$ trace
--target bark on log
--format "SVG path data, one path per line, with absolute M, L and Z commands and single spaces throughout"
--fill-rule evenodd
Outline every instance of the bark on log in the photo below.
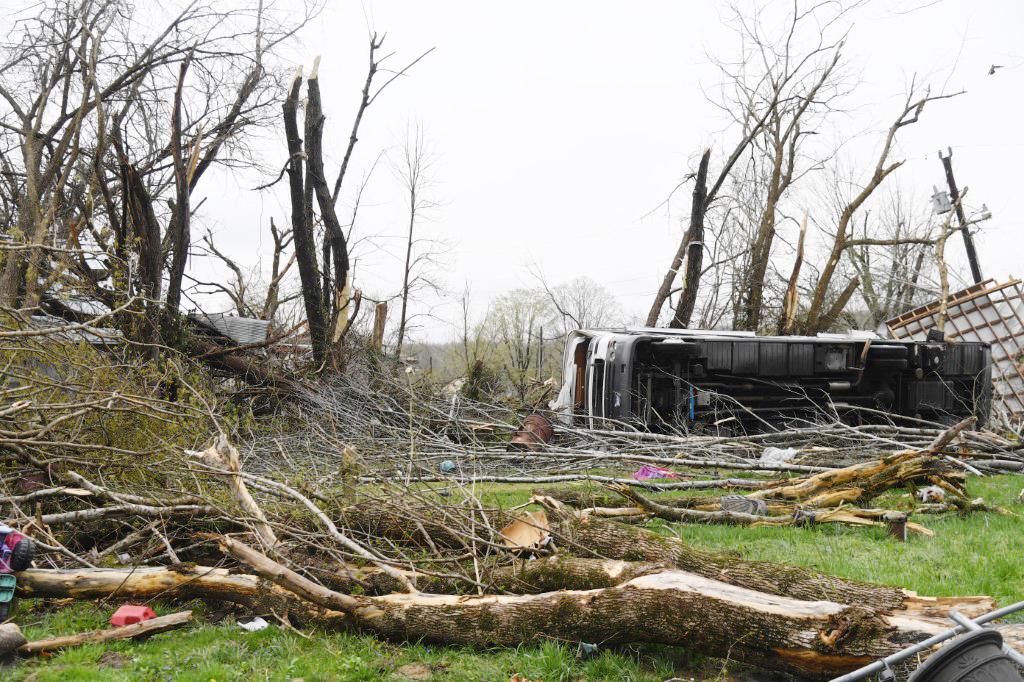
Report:
M 933 454 L 911 451 L 899 453 L 877 460 L 817 474 L 806 478 L 781 482 L 751 494 L 747 497 L 769 500 L 789 500 L 813 507 L 836 507 L 843 503 L 864 504 L 891 488 L 903 485 L 912 480 L 925 478 L 953 492 L 957 496 L 963 497 L 963 474 L 951 471 L 945 460 Z
M 634 562 L 561 556 L 554 556 L 528 561 L 518 561 L 514 565 L 489 568 L 481 566 L 481 579 L 488 585 L 487 593 L 533 594 L 566 589 L 586 590 L 613 587 L 632 578 L 668 570 L 672 567 L 664 562 Z M 467 592 L 467 582 L 450 577 L 437 577 L 409 571 L 406 574 L 419 591 L 440 594 L 463 594 Z M 371 593 L 379 595 L 402 591 L 403 587 L 400 582 L 378 570 L 369 569 L 362 572 L 361 577 L 369 584 Z M 338 585 L 347 584 L 346 575 L 341 573 Z
M 240 503 L 243 509 L 257 520 L 254 526 L 255 533 L 266 548 L 271 549 L 277 545 L 278 539 L 269 524 L 265 515 L 250 493 L 243 479 L 238 474 L 241 468 L 240 457 L 238 452 L 222 434 L 216 444 L 201 452 L 186 450 L 187 454 L 198 459 L 213 469 L 226 471 L 231 473 L 222 475 L 233 494 Z M 225 457 L 222 451 L 227 453 Z
M 298 599 L 294 595 L 257 576 L 231 573 L 226 569 L 200 566 L 171 568 L 141 566 L 128 569 L 28 569 L 17 574 L 16 594 L 23 598 L 62 598 L 95 599 L 112 597 L 126 599 L 179 598 L 195 598 L 226 601 L 244 606 L 260 613 L 288 613 L 300 622 L 345 620 L 342 614 L 328 611 Z
M 831 600 L 842 603 L 861 605 L 879 610 L 900 609 L 906 596 L 902 589 L 877 586 L 836 577 L 805 568 L 749 560 L 727 554 L 707 551 L 685 545 L 679 540 L 649 530 L 594 518 L 562 518 L 553 523 L 552 530 L 558 544 L 563 547 L 570 545 L 576 553 L 626 561 L 662 561 L 684 570 L 712 579 L 769 594 L 807 600 Z
M 712 655 L 823 679 L 847 672 L 942 631 L 946 627 L 925 619 L 886 615 L 880 611 L 828 601 L 806 601 L 769 595 L 681 571 L 670 571 L 635 578 L 612 588 L 550 592 L 538 595 L 484 596 L 473 597 L 416 593 L 363 598 L 339 594 L 314 583 L 226 536 L 221 541 L 222 548 L 254 571 L 290 590 L 327 608 L 339 608 L 350 614 L 357 626 L 390 638 L 483 646 L 511 646 L 553 638 L 564 641 L 599 641 L 606 644 L 655 643 L 683 646 Z
M 18 652 L 22 654 L 34 654 L 89 643 L 95 643 L 122 640 L 149 634 L 153 634 L 181 627 L 192 621 L 192 611 L 189 610 L 154 618 L 133 624 L 111 629 L 100 630 L 43 640 L 38 640 L 26 643 L 18 648 Z
M 891 613 L 869 605 L 848 606 L 828 600 L 808 601 L 768 595 L 678 570 L 642 575 L 610 588 L 548 592 L 539 595 L 477 596 L 394 594 L 383 597 L 356 597 L 333 592 L 298 575 L 248 547 L 226 538 L 225 546 L 235 556 L 281 587 L 251 575 L 230 575 L 223 569 L 170 570 L 153 568 L 52 571 L 35 569 L 19 573 L 19 593 L 23 596 L 69 596 L 93 598 L 111 595 L 149 597 L 168 591 L 178 596 L 207 597 L 216 596 L 240 603 L 277 604 L 279 613 L 314 612 L 331 616 L 332 625 L 352 624 L 389 638 L 483 645 L 511 646 L 553 637 L 569 641 L 599 641 L 607 643 L 660 643 L 687 647 L 701 652 L 816 677 L 835 676 L 949 627 L 944 615 L 954 606 L 970 616 L 992 608 L 991 600 L 971 598 L 934 600 L 902 593 L 908 609 Z M 589 567 L 614 579 L 615 562 L 591 562 Z M 624 564 L 622 578 L 633 567 Z
M 708 510 L 700 509 L 675 508 L 660 504 L 646 498 L 628 487 L 609 483 L 607 487 L 636 504 L 638 509 L 669 521 L 750 526 L 755 527 L 788 526 L 801 526 L 809 524 L 835 523 L 847 525 L 884 527 L 888 524 L 878 520 L 883 518 L 888 510 L 867 510 L 843 507 L 797 513 L 797 507 L 791 507 L 780 515 L 764 515 L 730 511 L 721 508 Z M 919 524 L 906 522 L 905 527 L 913 532 L 931 537 L 935 533 Z
M 0 625 L 0 659 L 27 643 L 27 641 L 18 625 L 14 623 L 5 623 Z

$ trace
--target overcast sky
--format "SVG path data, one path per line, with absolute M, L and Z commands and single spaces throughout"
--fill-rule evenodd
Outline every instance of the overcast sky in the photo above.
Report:
M 680 239 L 689 184 L 672 212 L 658 206 L 691 169 L 704 146 L 718 151 L 736 140 L 722 113 L 706 101 L 720 80 L 706 53 L 729 55 L 737 40 L 723 3 L 711 0 L 622 2 L 448 2 L 345 0 L 335 2 L 302 33 L 302 43 L 285 58 L 308 69 L 317 54 L 327 122 L 328 176 L 336 173 L 366 70 L 368 31 L 387 33 L 386 49 L 397 53 L 387 62 L 398 68 L 432 47 L 437 48 L 383 95 L 366 115 L 345 197 L 349 202 L 361 177 L 381 152 L 400 140 L 409 121 L 421 121 L 437 154 L 430 193 L 440 203 L 420 229 L 453 245 L 441 274 L 454 291 L 469 283 L 478 309 L 506 289 L 537 284 L 529 270 L 542 271 L 552 285 L 586 273 L 614 290 L 626 310 L 643 316 Z M 868 155 L 899 109 L 911 78 L 931 84 L 933 93 L 966 90 L 966 95 L 930 104 L 918 124 L 902 129 L 893 158 L 906 160 L 898 181 L 924 207 L 933 187 L 945 183 L 937 151 L 951 146 L 958 184 L 971 187 L 966 204 L 976 210 L 984 201 L 995 216 L 983 224 L 977 240 L 984 275 L 999 278 L 1021 275 L 1024 217 L 1019 156 L 1024 152 L 1024 49 L 1018 47 L 1024 26 L 1024 1 L 1005 0 L 878 0 L 857 11 L 845 51 L 850 70 L 861 82 L 847 100 L 848 124 L 840 134 L 856 138 Z M 354 238 L 379 237 L 355 244 L 356 285 L 379 297 L 398 292 L 405 211 L 400 186 L 385 164 L 370 179 Z M 247 264 L 270 252 L 269 219 L 286 224 L 288 213 L 285 191 L 251 192 L 252 180 L 227 177 L 199 188 L 212 197 L 203 221 L 215 229 L 217 245 Z M 286 157 L 282 136 L 279 146 L 267 147 L 268 164 L 279 168 Z M 442 339 L 448 331 L 442 322 L 432 322 L 420 334 Z M 429 307 L 450 322 L 457 308 Z M 958 239 L 948 248 L 959 257 L 964 248 Z M 200 273 L 210 266 L 197 258 L 192 265 Z M 991 64 L 1005 66 L 990 77 Z M 713 155 L 712 170 L 722 161 Z

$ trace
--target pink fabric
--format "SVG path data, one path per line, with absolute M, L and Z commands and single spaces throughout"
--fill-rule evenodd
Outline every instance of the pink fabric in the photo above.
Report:
M 679 478 L 679 475 L 666 469 L 657 467 L 653 467 L 649 465 L 644 465 L 631 475 L 638 480 L 643 480 L 667 478 Z
M 0 546 L 0 574 L 8 574 L 13 572 L 10 563 L 11 558 L 15 545 L 25 537 L 16 531 L 13 531 L 6 534 Z

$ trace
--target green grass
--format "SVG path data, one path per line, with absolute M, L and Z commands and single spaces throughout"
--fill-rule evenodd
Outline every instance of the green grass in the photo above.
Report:
M 721 680 L 722 664 L 667 647 L 600 649 L 597 656 L 582 660 L 574 644 L 553 642 L 494 651 L 383 642 L 366 635 L 312 631 L 309 639 L 275 625 L 254 634 L 239 629 L 232 618 L 211 625 L 203 604 L 194 604 L 197 625 L 140 641 L 78 647 L 44 658 L 28 659 L 9 669 L 0 669 L 0 679 L 119 681 L 124 680 L 210 682 L 277 680 L 406 680 L 402 666 L 426 666 L 434 680 L 452 681 L 507 680 L 514 672 L 527 679 L 549 682 L 574 680 L 663 680 L 673 677 Z M 1024 599 L 1024 564 L 1019 560 L 1024 537 L 1024 506 L 1015 500 L 1024 486 L 1024 475 L 970 479 L 969 492 L 1021 515 L 1012 517 L 980 512 L 963 518 L 956 515 L 914 517 L 935 532 L 935 537 L 912 536 L 906 544 L 890 540 L 881 529 L 822 526 L 815 529 L 680 525 L 651 522 L 651 526 L 697 547 L 735 551 L 748 558 L 796 564 L 846 577 L 912 589 L 929 596 L 987 594 L 1003 605 Z M 114 607 L 80 603 L 50 608 L 42 601 L 23 602 L 16 619 L 31 640 L 104 627 Z M 533 486 L 488 484 L 477 489 L 487 503 L 507 507 L 527 502 Z M 898 491 L 879 500 L 879 505 L 897 508 L 910 502 Z M 160 614 L 178 610 L 178 606 L 156 605 Z
M 206 610 L 202 604 L 189 604 L 196 611 L 197 626 L 152 636 L 149 640 L 80 646 L 46 658 L 26 659 L 13 668 L 0 671 L 0 679 L 44 681 L 141 681 L 210 682 L 279 680 L 342 681 L 409 680 L 400 670 L 405 666 L 422 666 L 431 672 L 431 679 L 450 681 L 506 680 L 513 674 L 546 682 L 585 680 L 663 680 L 674 675 L 674 657 L 663 654 L 656 648 L 600 652 L 584 661 L 572 645 L 549 642 L 536 646 L 491 651 L 384 642 L 367 635 L 313 631 L 310 640 L 274 624 L 254 634 L 241 630 L 232 617 L 214 625 L 206 622 Z M 76 603 L 44 613 L 36 613 L 25 603 L 17 621 L 34 624 L 23 627 L 27 638 L 32 639 L 106 627 L 112 606 L 95 609 L 92 604 Z M 182 607 L 157 605 L 161 615 Z

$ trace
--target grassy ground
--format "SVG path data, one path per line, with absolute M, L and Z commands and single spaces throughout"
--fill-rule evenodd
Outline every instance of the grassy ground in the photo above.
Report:
M 275 625 L 254 634 L 239 629 L 232 616 L 216 624 L 210 623 L 206 608 L 196 603 L 197 626 L 156 636 L 146 641 L 84 646 L 0 670 L 0 680 L 178 680 L 199 682 L 245 680 L 393 680 L 426 679 L 453 681 L 507 680 L 515 674 L 530 680 L 663 680 L 674 677 L 704 679 L 738 679 L 718 661 L 711 661 L 660 646 L 603 651 L 584 661 L 572 645 L 549 642 L 539 646 L 491 651 L 380 642 L 372 637 L 348 634 L 313 632 L 309 639 Z M 1020 560 L 1024 518 L 975 513 L 963 519 L 954 515 L 917 518 L 936 533 L 935 538 L 913 537 L 906 543 L 893 542 L 880 530 L 826 526 L 816 529 L 766 528 L 651 524 L 663 533 L 676 533 L 693 546 L 739 551 L 746 557 L 808 566 L 846 577 L 909 588 L 928 595 L 989 594 L 1003 604 L 1024 600 L 1024 564 Z M 113 608 L 80 603 L 55 607 L 38 601 L 23 603 L 16 619 L 31 639 L 103 627 Z M 1024 475 L 970 480 L 971 493 L 1024 516 L 1024 506 L 1015 501 L 1024 484 Z M 528 500 L 530 486 L 489 486 L 484 492 L 489 501 L 508 507 Z M 910 502 L 896 493 L 879 502 L 895 509 Z M 180 606 L 156 605 L 160 614 L 178 610 Z

